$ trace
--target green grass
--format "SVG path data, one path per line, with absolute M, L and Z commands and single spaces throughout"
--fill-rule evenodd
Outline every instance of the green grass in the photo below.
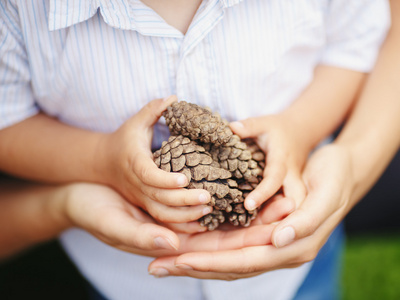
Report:
M 365 300 L 396 300 L 400 299 L 400 233 L 390 234 L 349 235 L 347 239 L 347 243 L 344 258 L 344 271 L 343 278 L 344 300 L 356 300 L 360 299 Z

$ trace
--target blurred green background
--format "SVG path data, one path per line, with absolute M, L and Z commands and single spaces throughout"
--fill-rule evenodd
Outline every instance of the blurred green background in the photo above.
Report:
M 357 299 L 364 300 L 369 299 L 373 300 L 378 299 L 400 299 L 400 235 L 397 233 L 387 233 L 363 234 L 352 234 L 348 236 L 346 250 L 344 255 L 343 290 L 344 295 L 343 299 L 348 300 Z
M 344 258 L 343 287 L 345 300 L 371 299 L 396 300 L 400 299 L 400 150 L 383 175 L 377 183 L 358 205 L 352 210 L 345 220 L 347 235 L 347 243 Z
M 380 180 L 368 194 L 351 212 L 345 220 L 347 238 L 344 256 L 343 279 L 343 300 L 400 300 L 400 165 L 400 153 L 395 158 Z M 85 281 L 69 261 L 55 240 L 48 243 L 32 249 L 16 258 L 0 264 L 0 299 L 20 300 L 31 299 L 55 299 L 59 300 L 68 299 L 81 300 L 88 299 L 85 295 Z

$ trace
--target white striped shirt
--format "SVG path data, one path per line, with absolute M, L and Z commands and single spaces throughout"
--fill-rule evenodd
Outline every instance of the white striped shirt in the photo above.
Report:
M 12 125 L 42 110 L 66 123 L 83 128 L 106 132 L 112 132 L 150 100 L 176 94 L 180 99 L 208 106 L 230 121 L 265 114 L 277 113 L 289 105 L 310 82 L 316 64 L 326 64 L 365 72 L 371 69 L 389 23 L 388 2 L 381 0 L 203 0 L 185 36 L 169 25 L 151 9 L 138 0 L 61 0 L 57 1 L 41 0 L 0 0 L 0 128 Z M 109 299 L 241 299 L 245 298 L 260 299 L 267 295 L 272 299 L 291 299 L 308 270 L 307 265 L 297 269 L 274 271 L 254 278 L 230 282 L 199 280 L 188 278 L 170 278 L 158 280 L 147 275 L 148 258 L 123 253 L 99 242 L 84 232 L 72 229 L 61 236 L 64 246 L 83 274 Z M 156 127 L 154 146 L 158 146 L 168 132 L 161 122 Z

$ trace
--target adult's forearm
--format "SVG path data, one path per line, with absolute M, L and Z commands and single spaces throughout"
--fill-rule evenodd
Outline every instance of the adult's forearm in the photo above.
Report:
M 13 175 L 25 178 L 48 182 L 93 181 L 100 181 L 94 168 L 100 162 L 94 163 L 97 152 L 97 146 L 102 134 L 79 129 L 64 124 L 54 119 L 42 114 L 38 114 L 13 126 L 0 130 L 0 170 Z
M 64 216 L 62 207 L 65 189 L 49 186 L 41 186 L 26 182 L 1 177 L 0 188 L 0 260 L 17 253 L 22 250 L 41 242 L 49 240 L 57 236 L 60 232 L 68 227 L 68 219 Z
M 308 145 L 310 150 L 316 146 L 321 140 L 334 132 L 344 120 L 351 109 L 356 97 L 360 90 L 364 81 L 366 75 L 363 73 L 346 69 L 330 66 L 321 65 L 316 68 L 313 81 L 308 87 L 292 105 L 285 110 L 283 114 L 287 116 L 289 120 L 299 132 L 298 134 L 305 145 Z
M 349 120 L 339 136 L 336 143 L 349 149 L 353 163 L 353 174 L 356 184 L 352 200 L 357 201 L 366 193 L 381 175 L 399 148 L 400 142 L 400 48 L 400 2 L 391 0 L 392 20 L 392 27 L 382 48 L 376 65 L 368 80 L 359 100 Z

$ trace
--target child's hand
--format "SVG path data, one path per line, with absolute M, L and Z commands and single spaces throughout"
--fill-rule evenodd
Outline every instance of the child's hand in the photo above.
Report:
M 100 143 L 98 150 L 99 155 L 96 159 L 100 167 L 98 172 L 102 178 L 101 182 L 105 182 L 111 185 L 132 203 L 145 210 L 158 221 L 169 223 L 180 223 L 193 221 L 212 211 L 211 207 L 206 205 L 210 200 L 210 194 L 204 190 L 191 190 L 183 189 L 188 183 L 187 178 L 182 174 L 164 172 L 154 164 L 151 148 L 151 144 L 153 133 L 153 126 L 167 107 L 177 100 L 174 95 L 164 100 L 160 99 L 152 101 L 145 106 L 134 116 L 126 122 L 115 132 L 105 136 Z M 205 229 L 197 225 L 197 232 Z
M 266 153 L 266 166 L 263 174 L 264 178 L 254 191 L 249 194 L 245 201 L 245 205 L 247 209 L 253 209 L 259 206 L 274 195 L 281 189 L 284 196 L 293 199 L 296 203 L 300 203 L 305 197 L 305 188 L 300 175 L 310 148 L 302 144 L 301 136 L 297 129 L 284 114 L 273 115 L 247 119 L 239 122 L 234 122 L 230 124 L 232 130 L 242 138 L 252 137 L 256 139 L 259 145 Z

